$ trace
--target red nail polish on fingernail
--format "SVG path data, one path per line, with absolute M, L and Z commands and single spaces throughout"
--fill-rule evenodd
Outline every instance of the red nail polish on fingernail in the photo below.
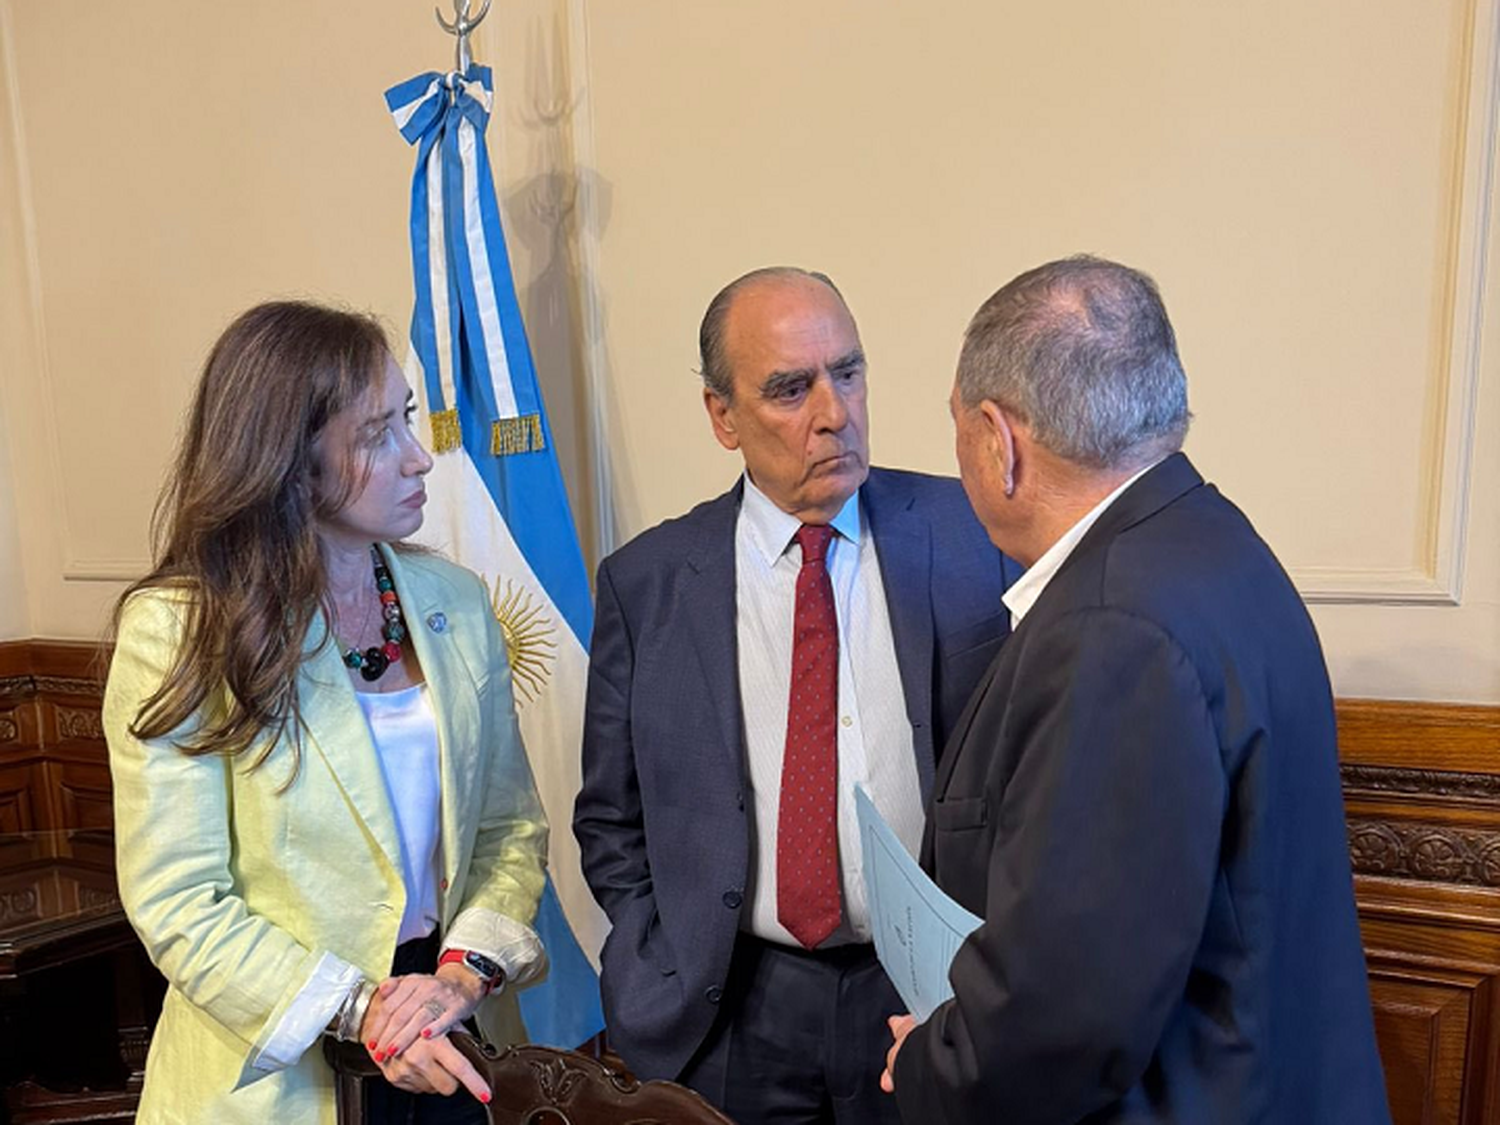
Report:
M 422 1038 L 429 1039 L 432 1037 L 432 1032 L 430 1028 L 423 1028 L 420 1033 Z
M 368 1049 L 372 1052 L 376 1051 L 378 1044 L 377 1040 L 371 1040 L 368 1044 Z
M 383 1062 L 385 1055 L 381 1052 L 377 1051 L 374 1055 L 374 1058 L 377 1063 Z
M 484 1104 L 489 1104 L 491 1100 L 491 1094 L 487 1092 L 480 1095 L 479 1100 Z

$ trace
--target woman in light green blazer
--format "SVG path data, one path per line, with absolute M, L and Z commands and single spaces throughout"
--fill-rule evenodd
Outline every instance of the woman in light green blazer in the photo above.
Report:
M 169 987 L 151 1046 L 139 1122 L 334 1122 L 333 1081 L 317 1041 L 325 1034 L 361 1040 L 389 1080 L 373 1093 L 378 1115 L 429 1122 L 483 1120 L 484 1083 L 447 1040 L 448 1029 L 474 1014 L 497 1043 L 520 1037 L 513 989 L 543 973 L 546 960 L 531 925 L 543 885 L 547 830 L 515 721 L 507 653 L 483 583 L 470 572 L 398 542 L 420 527 L 429 459 L 411 429 L 411 392 L 371 319 L 295 302 L 253 308 L 226 330 L 207 361 L 168 490 L 158 508 L 158 565 L 121 599 L 104 713 L 114 782 L 118 873 L 124 908 Z

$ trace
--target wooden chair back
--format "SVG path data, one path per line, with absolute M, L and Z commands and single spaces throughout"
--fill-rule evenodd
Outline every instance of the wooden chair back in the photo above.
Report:
M 641 1082 L 579 1052 L 529 1045 L 496 1049 L 458 1032 L 452 1041 L 484 1077 L 494 1096 L 488 1108 L 491 1125 L 733 1125 L 732 1121 L 689 1088 L 658 1080 Z M 338 1044 L 328 1037 L 324 1045 L 325 1055 L 337 1075 L 338 1125 L 363 1125 L 365 1117 L 363 1079 L 379 1073 L 369 1056 L 355 1044 Z

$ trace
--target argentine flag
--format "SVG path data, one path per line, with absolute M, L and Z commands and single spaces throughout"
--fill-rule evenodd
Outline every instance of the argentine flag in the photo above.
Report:
M 520 993 L 522 1014 L 533 1042 L 568 1048 L 579 1046 L 603 1029 L 596 960 L 607 926 L 582 877 L 577 846 L 570 829 L 573 799 L 580 785 L 580 745 L 592 607 L 585 569 L 517 301 L 484 139 L 494 97 L 490 68 L 472 65 L 463 74 L 423 74 L 386 91 L 386 102 L 404 139 L 418 147 L 410 217 L 416 299 L 406 374 L 419 389 L 436 463 L 429 477 L 431 501 L 422 538 L 485 577 L 509 647 L 520 723 L 542 800 L 552 826 L 549 881 L 535 925 L 552 965 L 547 982 Z

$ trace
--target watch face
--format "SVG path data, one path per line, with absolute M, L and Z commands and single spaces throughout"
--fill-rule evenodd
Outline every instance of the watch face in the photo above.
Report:
M 499 978 L 502 974 L 502 969 L 497 963 L 477 952 L 469 951 L 465 956 L 465 964 L 484 978 L 492 980 Z

